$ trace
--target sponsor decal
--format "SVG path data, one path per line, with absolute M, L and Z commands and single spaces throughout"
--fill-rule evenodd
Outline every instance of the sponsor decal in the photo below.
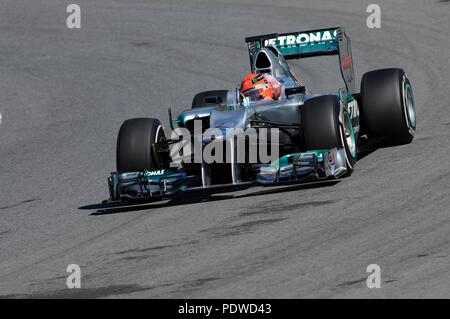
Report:
M 163 169 L 159 170 L 151 171 L 145 171 L 145 175 L 148 177 L 155 176 L 159 176 L 164 174 L 165 170 Z
M 283 35 L 276 38 L 265 40 L 265 46 L 272 45 L 280 47 L 298 46 L 305 45 L 311 45 L 319 43 L 329 42 L 335 40 L 337 35 L 337 30 L 326 30 L 328 31 L 312 32 L 295 34 L 287 35 Z
M 360 129 L 359 118 L 360 113 L 359 111 L 359 107 L 356 100 L 352 100 L 352 101 L 348 103 L 347 107 L 349 116 L 350 116 L 353 128 L 353 133 L 357 135 Z
M 335 152 L 331 151 L 327 153 L 328 157 L 328 161 L 331 166 L 334 166 L 336 163 L 336 156 Z
M 344 56 L 342 60 L 342 66 L 343 70 L 346 70 L 350 68 L 351 66 L 352 59 L 351 56 Z
M 354 118 L 359 117 L 359 107 L 356 101 L 357 100 L 352 100 L 352 101 L 348 103 L 347 107 L 350 118 Z
M 336 149 L 333 149 L 323 154 L 324 162 L 324 166 L 327 177 L 333 175 L 335 171 L 336 165 L 337 152 Z

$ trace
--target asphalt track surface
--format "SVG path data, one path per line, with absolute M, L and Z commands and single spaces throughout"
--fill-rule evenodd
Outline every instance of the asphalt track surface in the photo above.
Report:
M 450 192 L 449 31 L 450 1 L 378 1 L 382 9 L 382 29 L 368 29 L 366 7 L 371 1 L 346 0 L 338 1 L 257 1 L 253 0 L 199 1 L 184 0 L 78 1 L 82 11 L 81 30 L 70 30 L 65 26 L 67 1 L 1 0 L 0 5 L 0 182 L 0 297 L 221 297 L 228 298 L 369 297 L 450 297 Z M 248 72 L 249 64 L 244 37 L 254 35 L 343 25 L 352 41 L 355 70 L 358 84 L 364 72 L 382 67 L 403 67 L 413 83 L 419 130 L 412 144 L 398 147 L 375 149 L 361 158 L 352 176 L 337 183 L 320 187 L 260 188 L 223 194 L 208 199 L 194 198 L 189 202 L 150 204 L 131 208 L 107 209 L 97 204 L 107 197 L 106 178 L 115 168 L 115 143 L 119 126 L 126 119 L 134 117 L 158 117 L 167 125 L 167 108 L 172 106 L 174 114 L 189 107 L 193 95 L 199 91 L 232 87 Z M 339 86 L 336 60 L 329 57 L 293 62 L 294 68 L 314 92 L 333 90 Z M 66 266 L 72 263 L 80 264 L 82 274 L 82 289 L 66 289 Z M 366 267 L 374 262 L 381 267 L 381 289 L 368 289 Z

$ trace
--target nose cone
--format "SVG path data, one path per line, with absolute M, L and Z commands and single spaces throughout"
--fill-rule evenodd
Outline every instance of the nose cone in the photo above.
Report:
M 241 108 L 241 109 L 229 111 L 230 110 L 212 110 L 210 117 L 210 128 L 226 129 L 229 128 L 245 128 L 245 126 L 247 115 L 247 108 Z

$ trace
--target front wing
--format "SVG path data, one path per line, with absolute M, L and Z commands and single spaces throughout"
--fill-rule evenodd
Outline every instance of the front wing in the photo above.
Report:
M 205 185 L 205 178 L 201 175 L 190 175 L 183 168 L 177 169 L 164 169 L 152 171 L 146 170 L 131 172 L 113 172 L 108 179 L 110 201 L 163 199 L 175 197 L 177 194 L 189 192 L 214 192 L 218 193 L 225 190 L 246 188 L 258 185 L 268 186 L 316 181 L 339 178 L 346 173 L 347 169 L 345 150 L 335 148 L 328 150 L 321 150 L 285 155 L 272 164 L 253 164 L 252 168 L 255 172 L 255 179 L 246 181 L 237 181 L 227 184 L 221 184 Z

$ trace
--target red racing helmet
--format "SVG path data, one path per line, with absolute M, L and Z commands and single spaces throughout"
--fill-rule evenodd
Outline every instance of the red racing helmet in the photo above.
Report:
M 240 89 L 241 93 L 252 101 L 257 101 L 265 99 L 278 99 L 280 95 L 281 89 L 281 85 L 278 80 L 274 77 L 270 75 L 265 75 L 252 73 L 245 76 L 242 81 Z

